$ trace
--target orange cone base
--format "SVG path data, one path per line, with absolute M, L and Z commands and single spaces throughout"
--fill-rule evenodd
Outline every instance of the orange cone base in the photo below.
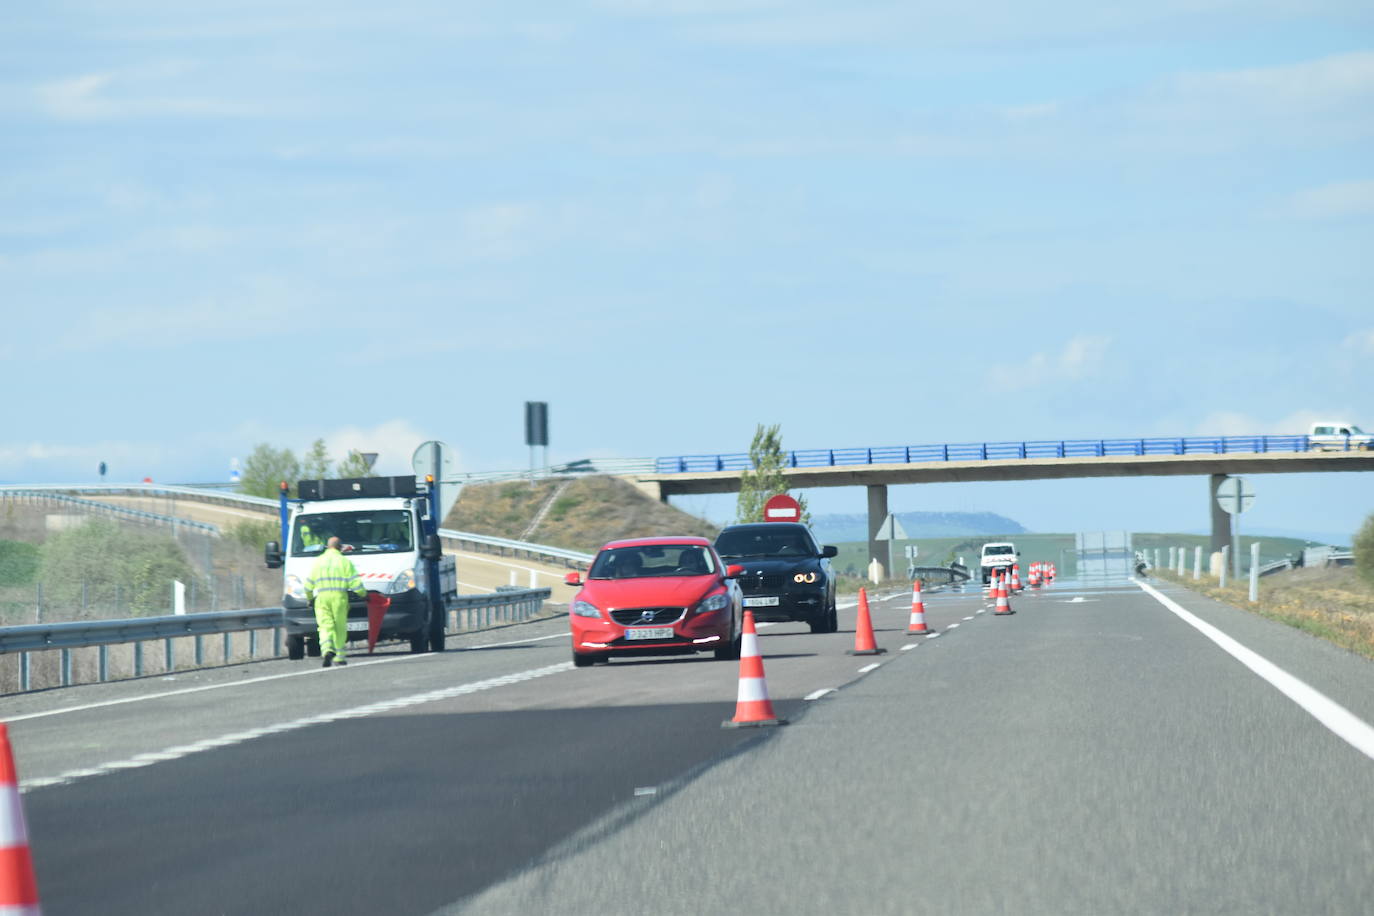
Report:
M 740 721 L 730 720 L 722 722 L 721 728 L 739 728 L 756 727 L 779 726 L 788 724 L 788 721 L 784 719 L 773 718 L 771 719 L 766 719 L 746 721 Z
M 930 628 L 924 624 L 919 624 L 908 629 L 907 634 L 910 635 L 923 635 L 931 632 Z
M 994 616 L 1007 616 L 1011 615 L 1015 613 L 1015 611 L 1010 609 L 1004 610 L 997 610 L 994 612 Z
M 863 656 L 884 654 L 887 650 L 883 648 L 874 648 L 872 649 L 855 649 L 847 650 L 846 654 L 854 656 Z

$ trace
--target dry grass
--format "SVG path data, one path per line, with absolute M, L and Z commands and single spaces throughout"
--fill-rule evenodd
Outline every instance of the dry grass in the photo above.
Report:
M 619 538 L 664 535 L 696 535 L 714 539 L 719 529 L 714 524 L 649 497 L 627 482 L 611 476 L 592 476 L 574 479 L 556 498 L 542 523 L 524 540 L 590 553 L 597 551 L 607 541 Z M 466 486 L 443 525 L 448 528 L 519 540 L 526 527 L 557 488 L 560 481 L 546 480 L 533 482 L 503 482 Z
M 1352 566 L 1293 570 L 1264 577 L 1259 582 L 1259 600 L 1252 604 L 1248 599 L 1248 578 L 1222 589 L 1208 576 L 1194 582 L 1190 573 L 1182 577 L 1166 570 L 1152 570 L 1151 575 L 1185 586 L 1215 599 L 1289 625 L 1325 639 L 1374 660 L 1374 588 L 1360 580 Z

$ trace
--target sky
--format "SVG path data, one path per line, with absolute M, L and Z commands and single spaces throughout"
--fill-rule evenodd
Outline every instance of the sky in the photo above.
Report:
M 551 462 L 746 451 L 758 423 L 777 424 L 794 449 L 1033 439 L 1300 433 L 1318 417 L 1374 425 L 1374 6 L 1342 0 L 1155 0 L 1149 3 L 604 0 L 549 2 L 47 0 L 0 11 L 0 350 L 5 382 L 0 482 L 90 482 L 106 460 L 111 481 L 219 481 L 258 444 L 378 451 L 380 472 L 405 473 L 420 441 L 443 440 L 466 472 L 528 467 L 523 403 L 549 402 Z M 1201 530 L 1209 521 L 1200 477 L 893 487 L 893 510 L 998 511 L 1035 530 Z M 1252 528 L 1348 534 L 1374 509 L 1374 473 L 1257 477 Z M 865 512 L 862 488 L 808 491 L 813 512 Z M 683 509 L 727 521 L 734 498 L 681 498 Z

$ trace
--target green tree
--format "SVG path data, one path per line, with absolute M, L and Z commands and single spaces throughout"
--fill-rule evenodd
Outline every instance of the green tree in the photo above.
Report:
M 285 481 L 293 489 L 301 474 L 301 464 L 290 449 L 275 449 L 267 443 L 259 443 L 244 462 L 239 487 L 240 492 L 268 498 L 277 498 L 280 482 Z
M 1353 549 L 1357 573 L 1361 579 L 1370 585 L 1374 585 L 1374 514 L 1370 514 L 1356 534 L 1353 543 Z
M 312 444 L 310 449 L 303 458 L 301 470 L 302 479 L 323 479 L 330 476 L 331 459 L 328 453 L 324 439 L 318 438 Z
M 366 460 L 358 450 L 350 450 L 346 458 L 338 463 L 337 478 L 360 478 L 374 476 Z
M 736 522 L 743 523 L 763 521 L 764 504 L 774 495 L 787 492 L 788 484 L 782 469 L 787 465 L 778 423 L 768 427 L 758 424 L 749 452 L 753 469 L 742 472 L 740 493 L 737 501 Z M 797 496 L 801 509 L 801 521 L 809 524 L 810 518 L 804 497 Z
M 178 542 L 168 535 L 133 527 L 123 527 L 108 519 L 94 519 L 50 537 L 40 548 L 39 577 L 44 586 L 44 602 L 62 610 L 80 608 L 85 597 L 86 606 L 108 615 L 155 615 L 171 613 L 172 582 L 177 579 L 189 587 L 197 580 L 192 566 Z

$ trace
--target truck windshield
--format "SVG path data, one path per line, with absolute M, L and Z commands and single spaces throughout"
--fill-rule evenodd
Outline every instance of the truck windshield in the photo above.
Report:
M 998 555 L 1009 555 L 1014 553 L 1014 548 L 1009 545 L 997 545 L 984 547 L 983 552 L 985 556 Z
M 292 534 L 291 555 L 296 557 L 317 555 L 323 551 L 329 538 L 334 535 L 341 539 L 344 551 L 351 554 L 399 552 L 413 550 L 411 513 L 404 510 L 375 510 L 322 513 L 301 515 L 296 518 Z

